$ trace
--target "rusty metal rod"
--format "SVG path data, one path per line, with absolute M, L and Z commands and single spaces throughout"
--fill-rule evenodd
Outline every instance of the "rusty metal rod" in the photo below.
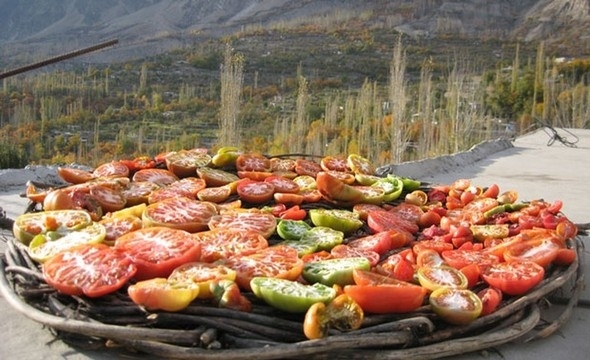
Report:
M 53 57 L 28 65 L 10 70 L 2 73 L 0 73 L 0 80 L 15 75 L 32 70 L 78 56 L 101 49 L 110 46 L 114 45 L 118 43 L 118 39 L 113 39 L 92 46 L 80 49 L 66 53 Z

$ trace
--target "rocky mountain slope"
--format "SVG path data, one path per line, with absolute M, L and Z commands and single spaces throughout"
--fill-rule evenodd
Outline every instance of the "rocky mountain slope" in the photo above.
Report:
M 63 0 L 59 1 L 37 0 L 0 0 L 0 68 L 12 63 L 29 62 L 33 59 L 91 45 L 107 39 L 118 38 L 121 46 L 96 58 L 109 61 L 160 52 L 195 42 L 195 38 L 222 35 L 237 31 L 251 25 L 266 25 L 335 13 L 370 13 L 366 26 L 387 26 L 413 36 L 435 36 L 443 34 L 453 36 L 518 38 L 524 41 L 549 40 L 566 43 L 573 42 L 578 46 L 584 46 L 590 33 L 589 0 L 458 0 L 454 1 L 432 0 L 369 0 L 365 1 L 343 0 L 113 0 Z

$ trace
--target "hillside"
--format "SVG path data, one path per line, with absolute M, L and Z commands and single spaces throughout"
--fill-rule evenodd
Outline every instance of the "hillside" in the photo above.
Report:
M 590 34 L 588 0 L 532 0 L 516 1 L 502 0 L 486 1 L 482 0 L 448 1 L 436 0 L 398 1 L 371 0 L 362 2 L 350 0 L 224 0 L 220 1 L 204 0 L 104 0 L 99 2 L 90 0 L 65 0 L 57 2 L 45 0 L 0 0 L 0 67 L 9 67 L 113 38 L 120 39 L 120 46 L 91 56 L 93 62 L 108 62 L 132 59 L 165 52 L 171 49 L 194 46 L 212 37 L 217 37 L 254 27 L 282 26 L 323 16 L 329 21 L 330 17 L 351 14 L 367 14 L 364 26 L 368 28 L 380 27 L 401 32 L 415 38 L 428 38 L 444 36 L 468 38 L 496 38 L 532 42 L 542 40 L 558 45 L 565 52 L 582 52 L 588 49 L 587 39 Z

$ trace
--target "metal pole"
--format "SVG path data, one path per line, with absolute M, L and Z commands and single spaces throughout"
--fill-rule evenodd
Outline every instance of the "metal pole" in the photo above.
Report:
M 115 39 L 104 42 L 88 47 L 80 49 L 60 55 L 43 60 L 36 63 L 13 69 L 0 74 L 0 80 L 15 75 L 42 67 L 51 64 L 82 55 L 91 52 L 110 46 L 114 45 L 118 43 L 118 39 Z

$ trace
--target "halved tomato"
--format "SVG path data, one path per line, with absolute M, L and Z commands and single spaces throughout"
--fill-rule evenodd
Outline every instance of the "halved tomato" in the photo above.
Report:
M 386 231 L 364 236 L 350 241 L 346 244 L 354 248 L 359 248 L 368 249 L 376 252 L 381 255 L 384 254 L 390 250 L 399 248 L 404 246 L 407 244 L 407 240 L 404 234 L 394 230 Z
M 320 164 L 316 162 L 311 160 L 301 159 L 297 159 L 295 166 L 295 172 L 299 175 L 306 175 L 311 177 L 316 178 L 317 174 L 322 171 Z
M 254 204 L 261 204 L 272 200 L 275 189 L 273 184 L 269 182 L 252 180 L 250 179 L 244 179 L 239 181 L 237 185 L 237 193 L 242 200 L 249 203 Z
M 423 287 L 406 282 L 398 280 L 372 272 L 354 269 L 353 276 L 356 285 L 348 285 L 344 287 L 344 293 L 348 295 L 356 301 L 365 312 L 374 313 L 405 313 L 414 311 L 418 308 L 423 305 L 427 290 Z
M 105 235 L 104 242 L 109 245 L 113 245 L 116 239 L 125 234 L 143 228 L 143 223 L 141 218 L 133 215 L 125 215 L 127 216 L 104 217 L 100 220 L 100 224 L 104 226 L 105 230 Z
M 232 173 L 220 169 L 216 169 L 208 167 L 199 167 L 197 171 L 198 176 L 205 181 L 207 186 L 212 187 L 221 186 L 226 185 L 235 181 L 239 180 L 238 176 Z
M 164 226 L 184 230 L 190 232 L 196 232 L 208 229 L 208 223 L 213 216 L 217 214 L 217 208 L 213 203 L 194 200 L 183 196 L 173 198 L 169 198 L 147 206 L 142 215 L 142 219 L 145 227 L 158 226 Z
M 482 277 L 487 284 L 491 286 L 499 289 L 506 294 L 515 296 L 522 295 L 526 293 L 536 286 L 543 280 L 545 272 L 543 267 L 532 261 L 523 261 L 521 262 L 503 262 L 490 266 L 482 273 Z
M 204 262 L 190 262 L 179 266 L 174 269 L 168 278 L 169 281 L 186 287 L 195 286 L 199 288 L 198 296 L 196 297 L 203 299 L 209 299 L 213 297 L 211 290 L 211 284 L 221 280 L 229 280 L 234 281 L 236 277 L 237 273 L 228 267 L 221 264 L 208 263 Z
M 414 281 L 415 271 L 414 263 L 399 253 L 389 256 L 374 267 L 374 270 L 379 273 L 402 281 L 410 282 Z
M 316 176 L 316 182 L 318 190 L 326 200 L 340 204 L 353 205 L 361 202 L 363 198 L 364 194 L 353 186 L 345 183 L 329 173 L 324 171 L 319 171 Z
M 199 232 L 194 235 L 194 239 L 201 244 L 201 261 L 210 262 L 239 255 L 248 255 L 265 248 L 268 247 L 268 243 L 261 233 L 256 231 L 244 231 L 233 229 L 218 228 L 213 230 Z
M 48 284 L 64 294 L 75 296 L 83 294 L 90 297 L 99 297 L 116 291 L 122 287 L 135 275 L 137 268 L 127 256 L 114 250 L 109 246 L 102 244 L 87 244 L 70 249 L 60 253 L 44 263 L 42 269 L 44 278 Z
M 79 184 L 84 183 L 91 180 L 95 178 L 92 172 L 80 169 L 75 168 L 63 167 L 58 167 L 57 172 L 60 178 L 69 183 L 74 184 Z
M 92 174 L 97 178 L 102 177 L 112 176 L 121 177 L 128 177 L 130 173 L 129 168 L 123 162 L 117 161 L 112 161 L 107 163 L 104 163 L 95 168 Z
M 133 206 L 142 203 L 148 203 L 149 194 L 158 189 L 162 187 L 154 182 L 148 181 L 133 181 L 128 184 L 128 186 L 122 190 L 122 194 L 126 200 L 126 206 Z
M 419 229 L 417 222 L 412 222 L 404 218 L 399 214 L 394 212 L 382 210 L 378 210 L 376 211 L 369 211 L 367 219 L 367 224 L 373 232 L 380 232 L 390 230 L 395 230 L 401 232 L 409 233 L 411 238 Z
M 277 224 L 277 219 L 272 214 L 258 211 L 251 211 L 229 210 L 217 215 L 215 215 L 210 218 L 208 225 L 210 229 L 219 229 L 223 228 L 241 231 L 246 231 L 253 230 L 258 232 L 263 235 L 267 240 L 275 231 Z
M 201 190 L 196 195 L 199 200 L 203 201 L 207 201 L 215 203 L 220 203 L 226 201 L 230 197 L 231 193 L 231 189 L 229 185 L 224 185 L 222 186 L 212 187 L 208 187 Z
M 117 211 L 125 207 L 127 200 L 123 195 L 122 191 L 116 190 L 112 188 L 98 184 L 95 184 L 90 187 L 90 195 L 98 202 L 102 209 L 104 213 Z
M 369 262 L 371 266 L 376 266 L 380 259 L 379 253 L 367 248 L 357 247 L 353 247 L 343 244 L 339 244 L 341 245 L 337 245 L 331 249 L 330 253 L 334 259 L 342 258 L 361 257 L 366 258 Z
M 114 249 L 124 254 L 130 258 L 137 267 L 136 280 L 142 280 L 158 277 L 168 277 L 176 267 L 189 262 L 198 261 L 201 255 L 201 244 L 195 241 L 191 233 L 182 230 L 162 226 L 145 228 L 126 234 L 117 239 L 114 246 Z
M 182 150 L 168 153 L 165 158 L 166 168 L 180 178 L 196 176 L 196 169 L 209 165 L 211 161 L 211 156 L 208 154 L 206 149 L 191 149 L 189 150 Z
M 164 169 L 152 168 L 147 169 L 142 169 L 134 173 L 132 180 L 133 182 L 148 181 L 161 185 L 168 185 L 180 179 L 176 175 L 168 170 Z
M 371 175 L 375 174 L 375 167 L 371 161 L 357 154 L 349 154 L 347 158 L 347 164 L 350 169 L 356 174 Z
M 482 311 L 482 301 L 473 291 L 466 289 L 461 289 L 449 287 L 442 287 L 433 291 L 429 297 L 429 302 L 433 311 L 445 321 L 451 324 L 458 325 L 467 325 L 479 317 Z
M 244 256 L 234 256 L 220 262 L 231 268 L 237 272 L 236 283 L 244 290 L 251 290 L 250 282 L 253 278 L 258 276 L 273 277 L 281 279 L 296 280 L 300 275 L 302 271 L 304 263 L 298 256 L 297 250 L 286 246 L 271 246 L 256 252 L 256 253 Z
M 243 153 L 238 156 L 236 160 L 236 169 L 239 171 L 247 171 L 266 172 L 270 172 L 271 169 L 270 164 L 270 159 L 263 155 L 258 153 Z
M 15 238 L 27 246 L 36 235 L 47 233 L 49 231 L 56 231 L 62 235 L 77 228 L 84 227 L 92 223 L 92 219 L 88 212 L 81 210 L 55 210 L 51 211 L 28 213 L 19 215 L 15 220 L 13 226 L 13 234 Z
M 418 268 L 417 273 L 418 280 L 423 287 L 431 291 L 433 291 L 439 288 L 444 287 L 466 289 L 468 285 L 468 280 L 464 274 L 459 270 L 449 266 L 444 265 L 440 266 L 425 266 Z
M 461 269 L 466 266 L 474 263 L 481 267 L 482 269 L 493 264 L 500 262 L 500 259 L 495 255 L 476 250 L 466 250 L 457 249 L 453 250 L 448 250 L 442 251 L 441 255 L 445 262 L 452 267 L 457 269 Z
M 273 185 L 276 192 L 283 193 L 298 193 L 300 190 L 300 186 L 296 182 L 291 179 L 284 177 L 273 175 L 264 179 L 265 182 L 269 182 Z

